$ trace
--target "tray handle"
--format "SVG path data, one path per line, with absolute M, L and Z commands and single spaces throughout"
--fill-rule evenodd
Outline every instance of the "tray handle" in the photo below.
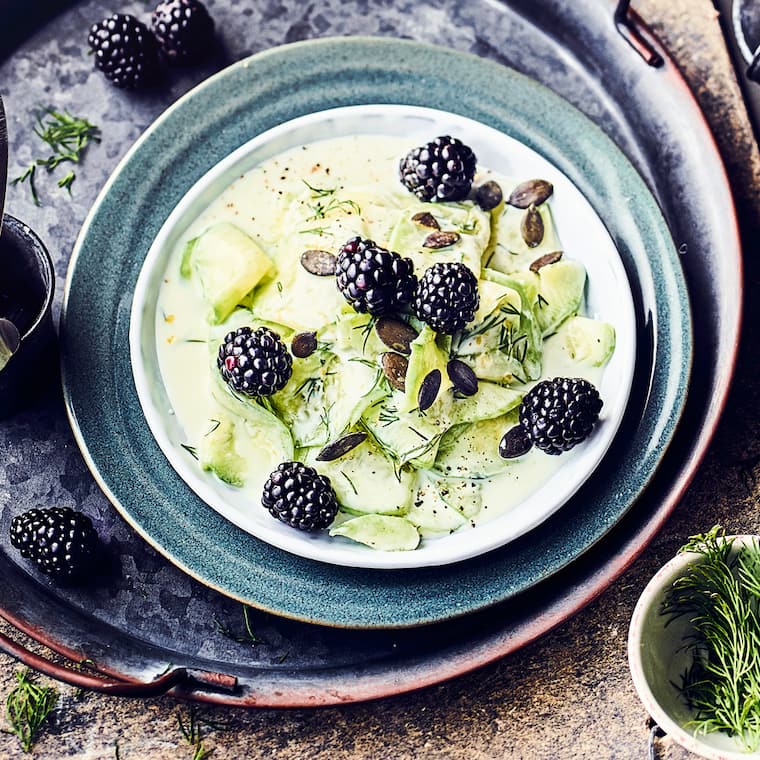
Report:
M 86 660 L 87 670 L 82 670 L 82 662 L 76 663 L 64 653 L 56 652 L 66 658 L 66 664 L 56 663 L 34 652 L 0 631 L 0 650 L 24 663 L 28 666 L 53 678 L 78 687 L 113 695 L 132 697 L 146 697 L 162 695 L 173 689 L 178 691 L 189 692 L 197 690 L 233 693 L 238 690 L 238 679 L 231 675 L 183 667 L 173 667 L 150 681 L 140 681 L 135 679 L 117 678 L 100 670 L 90 660 Z
M 659 67 L 665 63 L 662 56 L 656 49 L 649 33 L 638 14 L 630 6 L 632 0 L 618 0 L 614 13 L 614 21 L 618 31 L 649 66 Z

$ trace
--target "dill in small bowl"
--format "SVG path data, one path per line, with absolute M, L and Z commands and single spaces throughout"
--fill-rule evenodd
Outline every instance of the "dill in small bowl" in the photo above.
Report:
M 636 606 L 629 631 L 629 661 L 634 684 L 644 705 L 663 730 L 687 749 L 707 758 L 760 757 L 760 538 L 753 536 L 726 536 L 723 529 L 715 527 L 707 533 L 691 537 L 675 558 L 666 564 L 649 583 Z

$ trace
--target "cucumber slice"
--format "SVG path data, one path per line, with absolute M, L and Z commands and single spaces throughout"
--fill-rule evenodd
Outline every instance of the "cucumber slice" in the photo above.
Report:
M 489 382 L 481 381 L 475 395 L 461 399 L 454 399 L 451 408 L 451 424 L 469 423 L 501 416 L 515 408 L 521 403 L 523 396 L 521 392 Z
M 566 320 L 559 330 L 556 337 L 562 341 L 563 347 L 567 352 L 570 358 L 580 363 L 596 367 L 600 367 L 606 364 L 614 351 L 616 342 L 615 329 L 611 324 L 597 320 L 578 316 L 574 316 Z
M 521 281 L 515 277 L 485 270 L 487 278 L 480 281 L 479 286 L 484 296 L 484 302 L 479 309 L 475 319 L 462 333 L 455 350 L 456 356 L 471 366 L 478 378 L 508 385 L 515 380 L 523 382 L 541 377 L 542 338 L 531 306 L 531 302 Z
M 586 280 L 586 270 L 580 262 L 568 259 L 562 259 L 556 263 L 543 267 L 539 271 L 539 291 L 535 311 L 538 323 L 545 336 L 552 334 L 566 318 L 577 313 L 582 305 Z
M 395 391 L 391 398 L 369 407 L 362 418 L 363 424 L 381 448 L 401 466 L 408 464 L 415 468 L 429 468 L 434 463 L 441 438 L 449 425 L 448 418 L 429 414 L 422 415 L 415 411 L 409 412 L 398 411 L 404 402 L 404 395 Z
M 406 518 L 372 514 L 356 517 L 345 522 L 329 531 L 329 536 L 342 536 L 363 544 L 380 551 L 408 551 L 416 549 L 420 541 L 420 536 L 418 531 Z
M 201 235 L 188 243 L 183 254 L 180 270 L 183 276 L 197 276 L 205 299 L 211 307 L 210 322 L 217 323 L 224 321 L 241 301 L 263 280 L 275 272 L 274 264 L 254 240 L 234 224 L 224 222 L 210 227 Z
M 432 264 L 440 262 L 462 262 L 478 277 L 480 273 L 482 257 L 489 243 L 491 232 L 491 215 L 469 201 L 459 203 L 438 204 L 434 203 L 417 203 L 404 209 L 399 213 L 397 222 L 390 235 L 389 248 L 405 257 L 411 258 L 414 263 L 416 273 L 420 276 Z M 423 226 L 412 220 L 414 216 L 422 213 L 433 215 L 442 232 L 452 232 L 458 234 L 458 239 L 451 245 L 437 249 L 423 246 L 427 237 L 436 230 L 432 227 Z
M 420 483 L 414 497 L 413 503 L 406 516 L 409 521 L 419 529 L 427 533 L 452 533 L 464 525 L 466 521 L 463 515 L 451 507 L 444 501 L 436 484 L 432 479 L 420 474 Z
M 419 391 L 423 381 L 431 371 L 438 369 L 441 374 L 441 387 L 435 402 L 428 412 L 429 416 L 439 416 L 445 412 L 449 394 L 445 390 L 446 386 L 448 353 L 438 345 L 437 335 L 429 326 L 425 325 L 417 337 L 411 344 L 411 351 L 405 381 L 404 401 L 400 408 L 402 412 L 408 412 L 417 408 Z
M 541 243 L 535 247 L 529 247 L 522 238 L 520 227 L 525 211 L 505 203 L 500 215 L 495 218 L 492 246 L 484 257 L 484 266 L 508 274 L 529 269 L 531 263 L 541 256 L 551 252 L 563 249 L 557 233 L 550 206 L 547 202 L 537 207 L 544 225 L 544 236 Z
M 507 460 L 502 459 L 498 452 L 498 444 L 507 429 L 517 424 L 518 418 L 517 412 L 513 411 L 506 415 L 465 425 L 453 427 L 443 436 L 435 463 L 435 469 L 445 477 L 458 478 L 482 479 L 501 473 L 508 465 Z
M 220 479 L 234 486 L 249 486 L 260 491 L 269 474 L 279 463 L 293 459 L 294 451 L 292 438 L 289 431 L 276 416 L 255 402 L 242 399 L 228 390 L 220 379 L 212 379 L 212 400 L 209 416 L 212 423 L 218 423 L 199 441 L 198 448 L 199 461 L 203 469 L 214 472 Z
M 439 479 L 436 484 L 442 498 L 452 508 L 468 519 L 474 517 L 480 512 L 482 504 L 481 495 L 481 486 L 479 482 L 467 479 Z
M 397 472 L 392 463 L 374 443 L 368 439 L 337 460 L 326 462 L 316 461 L 317 450 L 311 449 L 307 456 L 307 463 L 329 478 L 341 505 L 347 511 L 364 514 L 404 515 L 408 510 L 412 498 L 413 475 L 405 471 Z

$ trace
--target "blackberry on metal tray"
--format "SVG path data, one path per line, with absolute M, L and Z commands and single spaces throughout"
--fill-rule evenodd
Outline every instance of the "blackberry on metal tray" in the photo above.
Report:
M 137 89 L 147 87 L 155 83 L 159 73 L 158 47 L 152 32 L 142 23 L 131 15 L 116 13 L 92 26 L 88 38 L 89 47 L 94 54 L 95 66 L 117 87 L 128 89 Z
M 411 302 L 417 281 L 411 259 L 402 257 L 377 245 L 374 241 L 357 236 L 348 240 L 339 250 L 336 265 L 336 284 L 343 296 L 357 312 L 370 314 L 376 316 L 397 312 Z
M 78 581 L 92 568 L 100 548 L 98 536 L 89 517 L 68 507 L 55 507 L 43 509 L 33 509 L 18 515 L 10 523 L 10 543 L 19 550 L 22 557 L 32 560 L 41 571 L 60 581 Z
M 262 496 L 262 504 L 272 515 L 293 528 L 305 531 L 317 531 L 329 527 L 338 512 L 338 501 L 328 477 L 318 474 L 315 469 L 300 462 L 283 462 L 270 475 L 265 484 Z
M 520 423 L 534 445 L 548 454 L 557 455 L 569 450 L 586 439 L 591 433 L 598 419 L 603 403 L 595 386 L 584 379 L 555 378 L 540 382 L 527 393 L 522 402 L 519 413 Z
M 233 390 L 251 396 L 269 396 L 280 390 L 286 385 L 292 374 L 292 357 L 278 334 L 263 326 L 255 330 L 247 325 L 227 334 L 219 348 L 217 364 L 223 378 Z
M 475 173 L 477 160 L 473 150 L 458 139 L 447 136 L 440 136 L 431 142 L 413 149 L 401 160 L 399 168 L 401 181 L 405 187 L 423 201 L 438 202 L 464 200 L 469 194 Z
M 412 308 L 417 317 L 428 324 L 436 332 L 451 335 L 461 330 L 473 319 L 479 305 L 479 298 L 477 278 L 467 266 L 461 263 L 439 262 L 428 268 L 419 281 L 412 304 Z
M 198 0 L 165 0 L 156 7 L 152 16 L 152 28 L 164 56 L 171 64 L 187 64 L 199 61 L 208 55 L 213 44 L 214 22 L 204 5 Z

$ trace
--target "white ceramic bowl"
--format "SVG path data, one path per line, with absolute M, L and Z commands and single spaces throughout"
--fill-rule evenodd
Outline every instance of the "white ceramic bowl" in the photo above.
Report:
M 636 343 L 634 306 L 626 273 L 613 242 L 601 220 L 581 192 L 563 173 L 532 149 L 505 134 L 471 119 L 434 109 L 392 105 L 366 105 L 334 109 L 300 117 L 261 134 L 228 156 L 194 185 L 169 216 L 148 253 L 135 290 L 130 327 L 131 360 L 137 391 L 148 423 L 158 443 L 175 470 L 204 501 L 241 528 L 271 544 L 304 557 L 347 566 L 394 569 L 446 564 L 473 557 L 509 542 L 536 527 L 562 506 L 596 469 L 613 440 L 626 409 L 633 376 Z M 241 492 L 200 471 L 181 448 L 187 437 L 175 416 L 165 390 L 156 352 L 156 302 L 171 253 L 198 216 L 234 179 L 266 159 L 306 142 L 355 134 L 376 134 L 408 137 L 412 146 L 439 134 L 454 134 L 476 148 L 481 165 L 511 177 L 543 177 L 554 184 L 553 214 L 567 254 L 583 263 L 588 273 L 587 314 L 613 324 L 617 338 L 616 349 L 604 372 L 599 390 L 605 403 L 596 434 L 585 444 L 563 456 L 562 466 L 515 508 L 492 521 L 452 535 L 426 541 L 413 552 L 377 552 L 349 541 L 297 532 L 275 520 Z
M 649 714 L 666 734 L 679 744 L 699 756 L 713 760 L 760 760 L 760 752 L 743 752 L 735 739 L 722 732 L 696 735 L 686 724 L 695 717 L 673 684 L 680 682 L 681 675 L 691 663 L 691 655 L 683 649 L 683 638 L 691 626 L 686 618 L 678 618 L 665 627 L 666 618 L 659 612 L 667 591 L 691 563 L 700 560 L 701 554 L 684 553 L 678 555 L 663 566 L 649 582 L 636 604 L 629 629 L 628 646 L 629 666 L 636 691 Z M 755 536 L 730 536 L 737 547 L 759 538 Z

